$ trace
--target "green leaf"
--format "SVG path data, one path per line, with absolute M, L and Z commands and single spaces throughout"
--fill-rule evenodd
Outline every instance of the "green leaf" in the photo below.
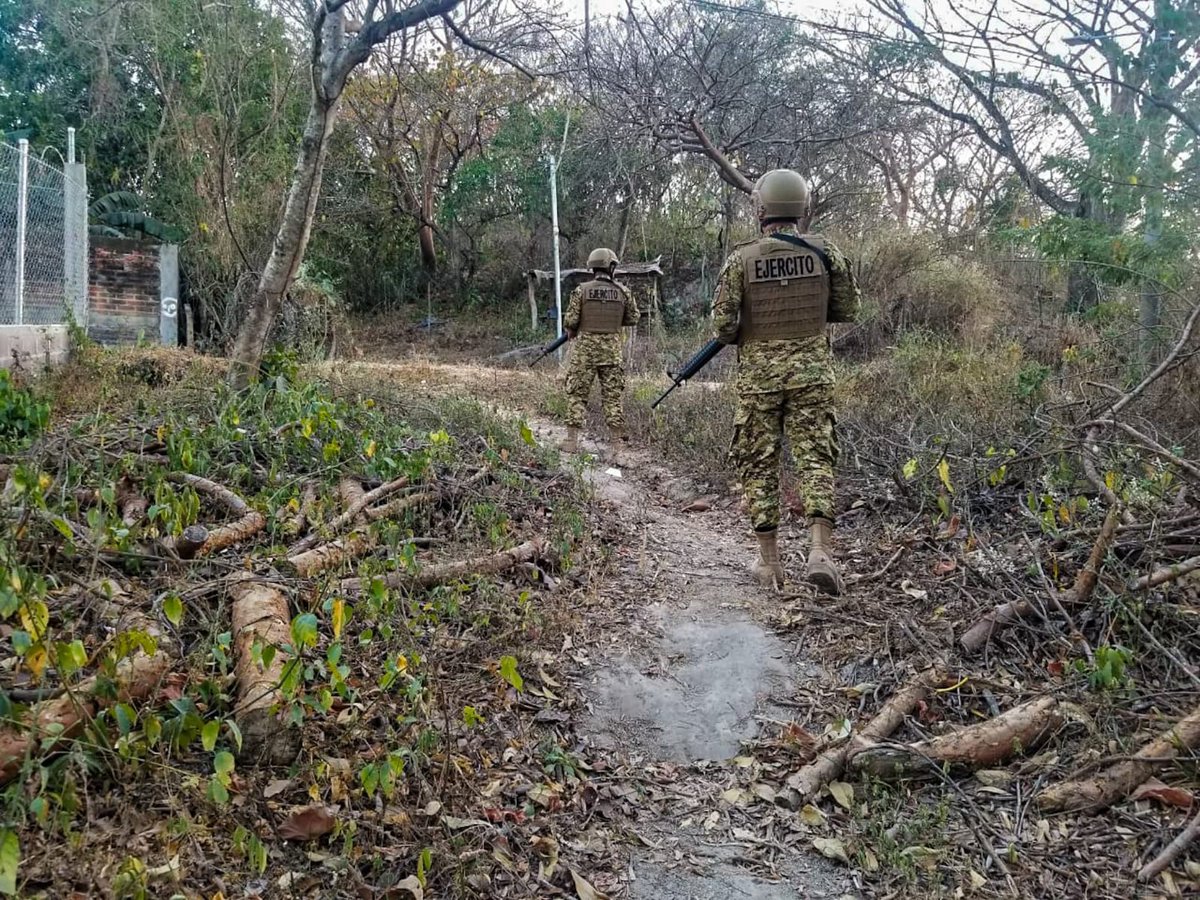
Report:
M 520 435 L 525 444 L 531 447 L 536 447 L 536 440 L 532 431 L 528 424 L 524 422 L 520 422 Z
M 69 643 L 60 642 L 56 644 L 56 664 L 61 677 L 69 677 L 87 664 L 87 653 L 81 641 L 77 639 Z
M 221 722 L 218 720 L 211 720 L 206 722 L 202 730 L 201 735 L 202 745 L 205 751 L 212 752 L 215 748 L 219 735 Z
M 176 594 L 172 593 L 165 598 L 163 604 L 163 610 L 165 615 L 172 625 L 178 627 L 182 621 L 184 610 L 182 599 Z
M 232 754 L 227 751 L 222 751 L 215 754 L 214 759 L 214 771 L 219 775 L 228 775 L 234 771 L 235 765 L 235 760 Z
M 237 751 L 240 752 L 243 745 L 243 736 L 239 727 L 233 719 L 228 719 L 225 724 L 230 733 Z
M 7 895 L 15 895 L 17 891 L 17 879 L 20 862 L 20 846 L 18 837 L 15 831 L 3 828 L 0 832 L 0 893 Z
M 502 656 L 499 662 L 499 674 L 503 679 L 519 692 L 523 691 L 523 678 L 519 673 L 517 667 L 517 661 L 515 657 L 510 655 Z
M 222 806 L 228 803 L 229 799 L 228 790 L 219 778 L 213 778 L 209 780 L 208 797 L 215 803 Z
M 298 651 L 316 644 L 318 637 L 318 619 L 313 613 L 305 613 L 295 617 L 291 625 L 291 633 L 293 645 Z
M 914 458 L 910 458 L 904 465 L 902 471 L 903 477 L 907 480 L 914 478 L 917 473 L 918 467 L 918 461 Z
M 118 727 L 119 733 L 123 736 L 128 735 L 132 730 L 136 721 L 136 713 L 127 703 L 118 703 L 113 709 L 113 713 Z

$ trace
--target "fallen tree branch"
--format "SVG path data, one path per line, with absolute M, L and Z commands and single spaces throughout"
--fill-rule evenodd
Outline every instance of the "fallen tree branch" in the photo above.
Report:
M 1178 579 L 1200 569 L 1200 556 L 1196 556 L 1173 565 L 1160 568 L 1149 574 L 1130 581 L 1127 586 L 1129 590 L 1135 592 L 1147 590 Z
M 362 556 L 374 549 L 378 544 L 378 538 L 366 533 L 352 535 L 346 538 L 332 541 L 314 548 L 288 557 L 280 566 L 286 571 L 303 578 L 308 578 Z
M 208 479 L 187 473 L 172 473 L 167 477 L 169 481 L 187 485 L 211 498 L 239 518 L 235 521 L 210 530 L 206 542 L 196 551 L 195 556 L 206 556 L 249 539 L 265 528 L 266 520 L 263 515 L 249 506 L 246 501 L 230 490 Z
M 798 796 L 797 805 L 811 801 L 823 786 L 840 775 L 850 754 L 854 751 L 879 742 L 896 730 L 906 717 L 928 694 L 940 679 L 939 673 L 933 668 L 922 672 L 892 695 L 877 714 L 867 723 L 859 733 L 840 745 L 826 750 L 812 762 L 802 768 L 787 779 L 787 784 Z
M 174 663 L 173 643 L 159 628 L 156 622 L 134 603 L 126 592 L 114 582 L 104 580 L 97 588 L 106 599 L 103 615 L 115 619 L 119 632 L 141 631 L 156 641 L 155 653 L 148 656 L 140 646 L 130 655 L 118 661 L 111 675 L 94 675 L 69 688 L 60 697 L 37 704 L 29 712 L 28 724 L 16 728 L 6 727 L 0 730 L 0 784 L 6 783 L 19 773 L 26 758 L 35 752 L 46 754 L 54 752 L 65 742 L 75 737 L 99 711 L 115 702 L 138 702 L 148 697 Z
M 1142 882 L 1149 882 L 1160 874 L 1171 865 L 1174 861 L 1195 839 L 1200 833 L 1200 811 L 1185 828 L 1173 839 L 1155 859 L 1145 865 L 1137 874 L 1137 879 Z
M 339 481 L 338 488 L 338 493 L 343 505 L 344 509 L 349 509 L 355 506 L 361 499 L 365 495 L 365 491 L 361 483 L 357 478 L 348 477 L 344 477 Z
M 849 756 L 848 763 L 851 768 L 885 779 L 934 774 L 930 769 L 947 765 L 975 770 L 996 764 L 1016 753 L 1022 753 L 1034 748 L 1062 726 L 1065 717 L 1056 698 L 1043 697 L 1017 706 L 987 721 L 957 729 L 952 732 L 911 744 L 879 744 L 861 748 Z
M 311 481 L 307 481 L 304 486 L 298 509 L 294 515 L 286 521 L 283 530 L 285 534 L 295 537 L 301 536 L 309 526 L 313 519 L 313 512 L 317 499 L 317 491 L 315 483 Z
M 533 539 L 513 548 L 496 553 L 443 564 L 425 567 L 415 574 L 399 571 L 391 572 L 385 576 L 347 578 L 341 581 L 341 591 L 349 596 L 369 591 L 373 582 L 380 578 L 388 588 L 409 587 L 427 587 L 476 575 L 496 574 L 537 558 L 543 552 L 544 544 L 540 539 Z
M 406 476 L 379 486 L 368 492 L 360 492 L 354 500 L 347 505 L 345 511 L 331 521 L 325 529 L 326 534 L 336 535 L 345 527 L 355 521 L 368 506 L 406 487 L 410 481 Z M 317 546 L 321 539 L 321 535 L 315 531 L 289 548 L 288 555 L 291 557 Z
M 1192 750 L 1200 745 L 1200 706 L 1142 748 L 1131 758 L 1119 762 L 1088 778 L 1071 780 L 1054 785 L 1043 791 L 1039 798 L 1040 806 L 1047 811 L 1066 811 L 1101 810 L 1121 800 L 1149 778 L 1155 771 L 1174 759 L 1181 750 Z
M 1070 592 L 1060 593 L 1048 586 L 1052 602 L 1074 627 L 1063 603 L 1077 604 L 1086 603 L 1095 589 L 1101 569 L 1111 547 L 1121 521 L 1119 501 L 1117 506 L 1112 506 L 1093 545 L 1088 561 L 1078 574 Z M 1024 618 L 1034 611 L 1034 604 L 1029 599 L 1002 603 L 985 615 L 961 636 L 960 645 L 965 653 L 973 654 L 985 647 L 994 635 L 1008 625 Z
M 232 598 L 231 625 L 238 692 L 233 715 L 242 735 L 241 756 L 260 763 L 283 765 L 291 763 L 300 751 L 301 731 L 286 723 L 286 701 L 279 688 L 285 676 L 287 666 L 297 664 L 283 648 L 291 643 L 289 605 L 285 594 L 277 586 L 243 576 L 229 585 Z M 264 659 L 262 649 L 269 647 L 275 648 L 268 665 L 262 666 L 257 660 Z

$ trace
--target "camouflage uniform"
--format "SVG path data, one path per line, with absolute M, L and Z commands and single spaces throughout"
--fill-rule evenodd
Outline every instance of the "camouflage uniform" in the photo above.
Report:
M 563 320 L 564 328 L 576 337 L 571 341 L 572 348 L 566 375 L 566 390 L 568 397 L 567 426 L 573 428 L 582 427 L 593 379 L 599 378 L 603 413 L 606 423 L 612 429 L 622 430 L 625 424 L 622 400 L 624 388 L 624 373 L 622 365 L 622 346 L 623 334 L 578 333 L 582 315 L 583 294 L 582 287 L 576 287 L 571 294 Z M 636 326 L 640 318 L 640 311 L 635 300 L 628 288 L 614 281 L 625 297 L 622 327 Z M 610 280 L 604 275 L 598 275 L 599 280 Z
M 834 520 L 834 467 L 839 457 L 833 402 L 834 377 L 829 336 L 825 333 L 813 337 L 790 340 L 750 340 L 739 347 L 736 387 L 738 402 L 730 459 L 738 473 L 755 531 L 777 528 L 780 521 L 779 478 L 783 435 L 787 436 L 798 477 L 799 492 L 809 516 Z M 725 343 L 737 343 L 743 297 L 744 263 L 740 250 L 744 242 L 728 257 L 719 279 L 713 310 L 718 339 Z M 847 260 L 836 247 L 826 241 L 825 251 L 831 263 L 829 321 L 853 321 L 859 312 L 859 291 Z M 778 231 L 800 236 L 795 226 L 768 226 L 766 235 Z

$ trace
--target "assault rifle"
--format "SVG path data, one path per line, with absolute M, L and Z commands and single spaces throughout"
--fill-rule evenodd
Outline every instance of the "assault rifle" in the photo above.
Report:
M 670 393 L 690 379 L 712 360 L 726 346 L 713 338 L 707 343 L 675 373 L 667 372 L 673 383 L 651 406 L 651 410 L 656 408 Z
M 530 364 L 530 369 L 544 358 L 557 350 L 570 339 L 568 333 L 564 331 L 562 335 L 542 349 L 540 353 Z

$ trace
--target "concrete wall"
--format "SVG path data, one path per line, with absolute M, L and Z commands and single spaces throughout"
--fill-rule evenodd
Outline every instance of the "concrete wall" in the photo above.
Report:
M 0 326 L 0 368 L 10 368 L 18 363 L 21 367 L 37 372 L 47 366 L 60 364 L 66 361 L 69 353 L 69 339 L 67 325 L 25 325 L 21 326 Z
M 172 346 L 178 344 L 178 247 L 142 241 L 93 236 L 90 242 L 89 302 L 87 332 L 92 339 L 104 346 L 122 346 L 144 341 Z

